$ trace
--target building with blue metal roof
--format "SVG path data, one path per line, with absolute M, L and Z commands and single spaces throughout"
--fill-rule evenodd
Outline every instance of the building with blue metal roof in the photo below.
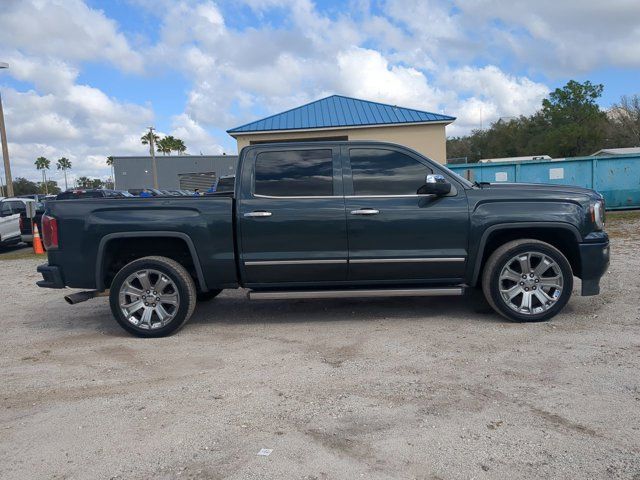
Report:
M 226 131 L 238 141 L 238 150 L 250 144 L 280 141 L 341 140 L 373 140 L 393 142 L 407 146 L 441 163 L 446 162 L 446 138 L 445 127 L 456 119 L 455 117 L 338 95 L 334 95 L 252 122 L 231 129 Z

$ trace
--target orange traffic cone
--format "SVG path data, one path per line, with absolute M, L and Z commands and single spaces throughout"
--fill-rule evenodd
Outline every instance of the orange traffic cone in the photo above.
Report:
M 45 254 L 45 253 L 36 222 L 34 222 L 33 225 L 33 247 L 34 253 L 38 255 Z

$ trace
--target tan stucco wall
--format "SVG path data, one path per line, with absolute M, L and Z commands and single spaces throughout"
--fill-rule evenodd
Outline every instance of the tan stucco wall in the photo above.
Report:
M 297 140 L 311 138 L 341 136 L 347 135 L 349 140 L 371 140 L 392 142 L 409 147 L 442 164 L 446 163 L 446 136 L 444 124 L 426 124 L 422 125 L 388 126 L 382 127 L 322 130 L 310 131 L 269 133 L 237 136 L 238 152 L 252 141 Z

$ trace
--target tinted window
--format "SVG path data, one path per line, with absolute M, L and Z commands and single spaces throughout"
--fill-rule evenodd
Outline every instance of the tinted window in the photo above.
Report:
M 216 191 L 221 192 L 230 192 L 234 190 L 235 177 L 226 177 L 220 179 L 217 185 Z
M 9 202 L 3 202 L 0 208 L 0 215 L 5 216 L 11 215 L 12 213 L 11 206 Z
M 20 201 L 14 201 L 12 202 L 11 203 L 12 209 L 14 213 L 21 213 L 26 212 L 26 207 L 24 203 Z
M 427 174 L 433 173 L 431 169 L 409 156 L 396 151 L 381 149 L 350 149 L 350 159 L 354 191 L 354 195 L 415 195 L 417 191 L 425 182 L 425 178 Z
M 333 195 L 333 178 L 332 151 L 328 150 L 307 150 L 272 152 L 259 153 L 256 160 L 255 175 L 255 193 L 260 195 L 281 196 L 328 196 Z

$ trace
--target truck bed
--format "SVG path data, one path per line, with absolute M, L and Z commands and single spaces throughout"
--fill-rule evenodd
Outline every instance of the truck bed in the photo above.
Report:
M 58 220 L 59 249 L 49 251 L 49 265 L 65 265 L 62 274 L 65 285 L 76 288 L 105 289 L 102 264 L 105 251 L 120 239 L 137 236 L 143 250 L 147 241 L 152 246 L 155 238 L 172 238 L 186 245 L 194 259 L 194 268 L 202 288 L 227 288 L 237 286 L 233 223 L 234 199 L 228 194 L 196 197 L 166 197 L 111 199 L 84 199 L 48 202 L 48 214 Z

